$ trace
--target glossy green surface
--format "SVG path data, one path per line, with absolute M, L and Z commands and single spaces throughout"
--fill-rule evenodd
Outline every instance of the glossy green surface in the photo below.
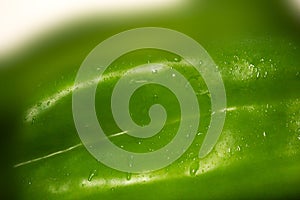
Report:
M 87 24 L 80 24 L 59 32 L 11 59 L 0 63 L 6 67 L 0 70 L 1 100 L 1 121 L 3 125 L 3 158 L 9 164 L 4 166 L 3 183 L 10 188 L 5 193 L 19 199 L 142 199 L 191 199 L 210 198 L 214 199 L 297 198 L 300 194 L 300 44 L 298 27 L 286 22 L 290 19 L 278 11 L 276 5 L 256 2 L 243 4 L 234 2 L 228 5 L 211 0 L 201 12 L 196 9 L 198 5 L 189 12 L 185 10 L 145 19 L 124 19 L 124 23 L 114 19 L 106 22 L 96 20 Z M 130 174 L 113 170 L 96 161 L 82 145 L 75 128 L 72 115 L 72 87 L 77 71 L 87 54 L 100 42 L 110 36 L 127 29 L 143 26 L 159 26 L 178 30 L 196 39 L 208 52 L 218 66 L 225 85 L 227 97 L 227 115 L 225 125 L 221 136 L 213 151 L 206 157 L 202 159 L 197 158 L 199 150 L 210 120 L 210 96 L 202 78 L 179 57 L 170 53 L 150 49 L 133 52 L 123 56 L 114 62 L 106 72 L 107 78 L 99 83 L 96 96 L 96 107 L 98 119 L 107 134 L 116 145 L 129 151 L 142 152 L 152 151 L 160 148 L 169 142 L 176 132 L 179 122 L 179 106 L 175 96 L 168 89 L 154 85 L 145 86 L 137 91 L 129 104 L 133 120 L 138 124 L 143 125 L 149 123 L 148 108 L 155 103 L 160 103 L 166 108 L 168 115 L 167 123 L 160 134 L 152 138 L 142 140 L 133 138 L 125 134 L 117 135 L 121 131 L 114 123 L 110 109 L 110 97 L 113 86 L 126 70 L 143 63 L 154 62 L 166 63 L 181 72 L 190 82 L 197 94 L 201 111 L 201 119 L 198 132 L 193 144 L 182 157 L 171 165 L 159 171 L 141 174 Z

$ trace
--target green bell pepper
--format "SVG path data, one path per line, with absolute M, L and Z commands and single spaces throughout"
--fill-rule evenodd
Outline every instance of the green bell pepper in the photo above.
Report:
M 1 87 L 1 121 L 3 125 L 2 156 L 8 164 L 3 167 L 3 179 L 8 189 L 1 194 L 5 197 L 23 199 L 113 199 L 117 198 L 126 199 L 202 199 L 299 198 L 300 170 L 300 50 L 299 32 L 293 25 L 282 20 L 275 24 L 270 22 L 273 16 L 288 19 L 281 13 L 273 14 L 277 7 L 262 3 L 256 8 L 257 2 L 247 3 L 247 14 L 245 6 L 235 1 L 229 5 L 234 5 L 231 15 L 212 2 L 204 4 L 207 11 L 199 12 L 194 7 L 189 13 L 185 10 L 175 14 L 171 13 L 152 19 L 139 20 L 129 19 L 122 24 L 111 19 L 112 26 L 103 23 L 93 22 L 77 25 L 64 29 L 47 39 L 40 39 L 40 43 L 9 59 L 1 61 L 0 83 Z M 124 55 L 115 60 L 105 72 L 105 79 L 99 82 L 95 100 L 98 120 L 110 140 L 119 147 L 132 152 L 152 152 L 169 143 L 176 133 L 180 122 L 180 108 L 175 95 L 167 88 L 153 84 L 141 87 L 132 96 L 129 107 L 132 119 L 139 125 L 147 125 L 150 121 L 148 111 L 151 105 L 159 103 L 166 109 L 168 117 L 164 128 L 154 137 L 143 139 L 131 137 L 123 133 L 114 121 L 110 106 L 111 95 L 116 83 L 128 69 L 144 63 L 164 63 L 177 70 L 185 76 L 196 92 L 201 114 L 197 135 L 193 143 L 182 156 L 172 164 L 158 171 L 139 173 L 129 173 L 117 171 L 97 161 L 86 149 L 79 138 L 74 123 L 72 113 L 72 96 L 74 80 L 81 63 L 90 51 L 99 43 L 108 37 L 127 29 L 139 26 L 160 26 L 174 29 L 189 35 L 202 44 L 214 60 L 223 78 L 227 96 L 226 121 L 221 135 L 215 147 L 206 157 L 199 159 L 198 153 L 209 125 L 211 113 L 210 94 L 201 76 L 179 56 L 168 52 L 152 49 L 137 50 Z M 223 12 L 225 18 L 220 19 Z M 215 15 L 219 10 L 221 14 Z M 157 18 L 163 18 L 160 22 Z

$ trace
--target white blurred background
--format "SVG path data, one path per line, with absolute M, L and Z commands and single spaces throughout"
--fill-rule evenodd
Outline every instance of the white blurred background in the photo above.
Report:
M 83 16 L 94 14 L 105 17 L 109 17 L 118 16 L 118 17 L 131 15 L 139 13 L 147 13 L 151 14 L 151 12 L 155 11 L 155 13 L 182 6 L 189 0 L 93 0 L 89 1 L 83 0 L 76 0 L 72 1 L 68 0 L 11 0 L 0 1 L 0 57 L 4 56 L 8 54 L 24 43 L 38 34 L 45 33 L 54 27 L 58 24 L 61 24 L 75 18 L 79 18 Z

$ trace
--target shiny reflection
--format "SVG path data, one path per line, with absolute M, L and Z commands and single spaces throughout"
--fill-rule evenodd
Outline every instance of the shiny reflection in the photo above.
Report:
M 113 188 L 121 187 L 125 187 L 130 185 L 149 184 L 156 182 L 164 181 L 168 179 L 176 180 L 177 179 L 181 179 L 185 177 L 199 176 L 217 169 L 220 167 L 230 165 L 234 159 L 230 159 L 232 152 L 228 149 L 233 148 L 235 141 L 229 130 L 224 133 L 225 136 L 218 142 L 214 151 L 205 158 L 199 160 L 195 160 L 188 162 L 181 163 L 181 167 L 172 167 L 168 170 L 164 169 L 151 173 L 129 174 L 123 177 L 103 178 L 96 176 L 92 178 L 88 177 L 83 179 L 78 183 L 78 187 L 105 190 L 110 190 Z M 65 183 L 60 186 L 56 185 L 49 186 L 49 191 L 52 193 L 65 193 L 73 189 L 70 187 L 70 183 Z M 199 168 L 195 174 L 191 174 L 190 167 L 195 161 L 199 163 Z M 178 172 L 178 169 L 186 169 L 182 173 Z
M 65 87 L 65 88 L 58 92 L 42 100 L 36 105 L 35 105 L 27 110 L 25 118 L 26 123 L 27 122 L 33 122 L 41 113 L 55 105 L 56 103 L 65 97 L 71 94 L 74 90 L 87 88 L 88 87 L 96 83 L 101 83 L 113 78 L 121 77 L 126 71 L 122 70 L 118 71 L 112 72 L 111 73 L 103 75 L 93 80 L 81 83 L 75 86 L 74 85 Z M 139 73 L 144 74 L 142 73 L 147 73 L 149 69 L 145 68 L 141 68 L 141 69 L 135 71 L 135 73 Z M 187 65 L 183 62 L 181 62 L 179 66 L 182 65 L 182 67 L 192 67 L 188 65 Z M 173 62 L 164 62 L 162 63 L 167 65 L 172 66 Z M 175 64 L 179 64 L 177 63 L 175 62 Z

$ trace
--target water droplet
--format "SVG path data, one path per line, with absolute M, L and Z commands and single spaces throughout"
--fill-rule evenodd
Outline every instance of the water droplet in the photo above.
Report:
M 152 69 L 152 73 L 155 74 L 159 71 L 156 69 Z
M 269 112 L 267 111 L 269 110 L 265 109 L 265 113 Z
M 197 172 L 199 169 L 199 160 L 197 159 L 195 159 L 190 166 L 189 172 L 191 176 L 195 176 Z
M 204 134 L 202 132 L 198 132 L 197 134 L 198 136 Z
M 287 122 L 286 125 L 287 129 L 289 126 L 289 124 Z
M 261 57 L 260 62 L 264 62 L 264 58 L 262 58 Z
M 88 178 L 88 182 L 89 180 L 90 182 L 97 173 L 97 170 L 95 169 L 91 171 Z
M 180 60 L 178 58 L 174 58 L 174 61 L 177 62 Z
M 122 145 L 119 147 L 124 148 L 124 146 Z
M 228 148 L 228 153 L 232 152 L 231 151 L 231 148 Z
M 138 142 L 139 146 L 142 142 L 140 141 Z
M 239 146 L 237 146 L 237 151 L 240 151 L 241 149 L 241 147 Z
M 31 124 L 32 125 L 35 123 L 36 119 L 35 117 L 32 117 Z
M 30 185 L 33 183 L 30 181 L 27 183 Z
M 173 77 L 175 77 L 177 75 L 173 73 L 172 76 Z
M 298 138 L 299 141 L 300 139 L 300 135 L 296 138 Z
M 264 78 L 266 78 L 268 74 L 267 70 L 264 74 Z
M 259 70 L 256 75 L 257 78 L 259 78 L 260 74 Z
M 219 72 L 219 67 L 220 66 L 216 65 L 214 70 L 215 72 Z
M 131 180 L 132 174 L 133 173 L 127 173 L 126 177 L 126 181 L 127 179 L 128 181 Z
M 202 61 L 199 61 L 199 65 L 202 65 Z
M 265 138 L 266 136 L 266 132 L 264 130 L 263 135 Z
M 188 81 L 185 85 L 185 88 L 188 88 L 190 84 Z
M 133 167 L 133 157 L 134 159 L 133 155 L 131 155 L 129 161 L 129 166 L 130 168 Z

